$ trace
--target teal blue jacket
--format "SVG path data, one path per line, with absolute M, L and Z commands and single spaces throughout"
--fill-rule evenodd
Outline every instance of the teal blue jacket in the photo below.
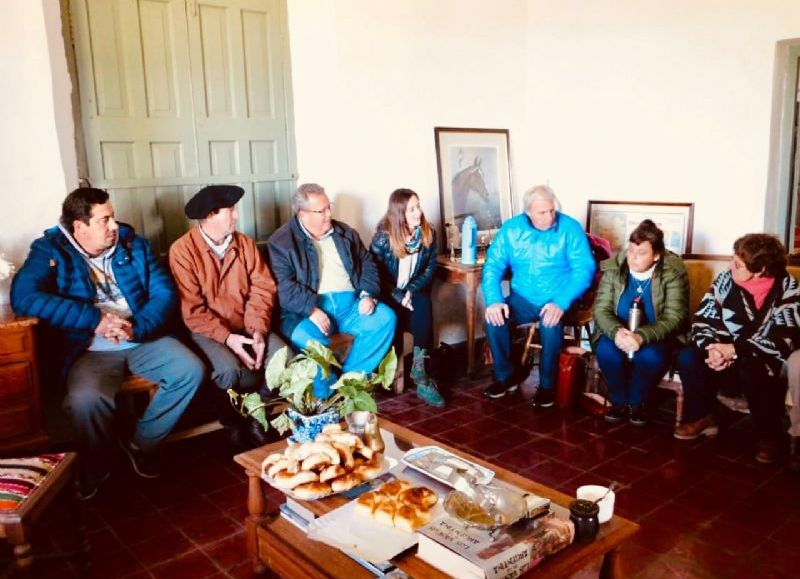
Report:
M 482 289 L 486 306 L 504 302 L 500 283 L 507 271 L 511 274 L 511 290 L 535 305 L 542 305 L 553 302 L 564 311 L 589 288 L 595 271 L 595 264 L 585 232 L 576 220 L 557 211 L 554 225 L 545 231 L 535 228 L 526 213 L 519 214 L 505 222 L 489 247 L 482 275 Z

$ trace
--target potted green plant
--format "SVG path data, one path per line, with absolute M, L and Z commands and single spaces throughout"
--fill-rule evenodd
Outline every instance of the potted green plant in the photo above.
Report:
M 277 391 L 276 396 L 264 401 L 258 391 L 242 395 L 232 390 L 228 390 L 231 401 L 241 414 L 254 417 L 267 431 L 271 425 L 282 435 L 289 430 L 293 431 L 293 440 L 300 442 L 312 441 L 326 424 L 334 423 L 351 413 L 357 411 L 377 412 L 377 405 L 371 391 L 377 386 L 388 389 L 394 379 L 397 366 L 397 359 L 393 347 L 385 356 L 375 373 L 350 372 L 342 373 L 331 387 L 333 393 L 327 398 L 314 397 L 313 387 L 318 371 L 323 379 L 328 380 L 335 368 L 341 368 L 332 351 L 313 339 L 299 354 L 290 359 L 289 347 L 285 347 L 274 354 L 264 372 L 269 391 Z M 270 421 L 268 414 L 270 407 L 283 405 L 286 409 Z

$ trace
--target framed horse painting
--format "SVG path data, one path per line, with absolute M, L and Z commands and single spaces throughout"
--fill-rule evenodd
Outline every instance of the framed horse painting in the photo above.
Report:
M 459 231 L 465 216 L 472 215 L 478 224 L 479 238 L 482 244 L 489 242 L 504 221 L 513 215 L 509 157 L 509 131 L 504 129 L 489 129 L 434 127 L 439 181 L 443 241 L 453 242 L 448 235 L 451 228 Z

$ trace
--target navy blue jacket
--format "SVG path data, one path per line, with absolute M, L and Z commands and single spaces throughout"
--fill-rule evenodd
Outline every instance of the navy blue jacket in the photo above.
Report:
M 432 243 L 429 247 L 421 246 L 418 259 L 405 289 L 396 288 L 399 265 L 399 260 L 392 250 L 388 233 L 380 229 L 374 235 L 370 248 L 376 259 L 380 275 L 382 295 L 391 297 L 397 304 L 401 303 L 406 292 L 430 294 L 433 277 L 437 264 L 437 255 L 435 231 L 432 231 L 433 235 Z
M 278 287 L 278 293 L 282 316 L 281 325 L 284 334 L 288 337 L 299 323 L 310 315 L 317 303 L 317 292 L 320 281 L 318 256 L 312 241 L 301 228 L 296 215 L 291 220 L 275 231 L 268 241 L 269 259 L 273 275 Z M 374 297 L 379 296 L 380 290 L 379 274 L 372 257 L 356 231 L 342 222 L 332 221 L 334 244 L 345 268 L 349 273 L 350 281 L 357 293 L 364 292 Z
M 85 260 L 58 227 L 52 227 L 32 243 L 29 255 L 14 279 L 11 290 L 11 305 L 17 314 L 38 317 L 41 322 L 45 347 L 43 358 L 59 365 L 63 379 L 74 361 L 90 344 L 101 318 L 101 311 L 95 306 L 96 288 L 91 280 L 89 268 Z M 164 333 L 177 309 L 178 299 L 171 277 L 157 262 L 146 239 L 135 235 L 133 227 L 120 223 L 118 244 L 112 256 L 112 272 L 133 314 L 132 318 L 134 341 L 141 342 L 155 338 Z

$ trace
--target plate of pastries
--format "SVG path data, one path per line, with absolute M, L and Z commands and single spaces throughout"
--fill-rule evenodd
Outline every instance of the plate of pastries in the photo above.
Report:
M 360 437 L 343 429 L 341 424 L 327 425 L 314 441 L 300 444 L 291 444 L 282 452 L 271 454 L 264 459 L 261 466 L 262 479 L 275 488 L 280 490 L 290 497 L 301 500 L 314 500 L 347 491 L 387 472 L 391 466 L 388 460 L 379 452 L 375 452 L 363 443 Z
M 364 517 L 369 517 L 378 523 L 410 533 L 413 533 L 431 521 L 434 509 L 438 502 L 438 495 L 432 490 L 423 486 L 415 486 L 406 480 L 394 479 L 384 484 L 376 490 L 363 493 L 356 499 L 354 508 L 356 513 Z

